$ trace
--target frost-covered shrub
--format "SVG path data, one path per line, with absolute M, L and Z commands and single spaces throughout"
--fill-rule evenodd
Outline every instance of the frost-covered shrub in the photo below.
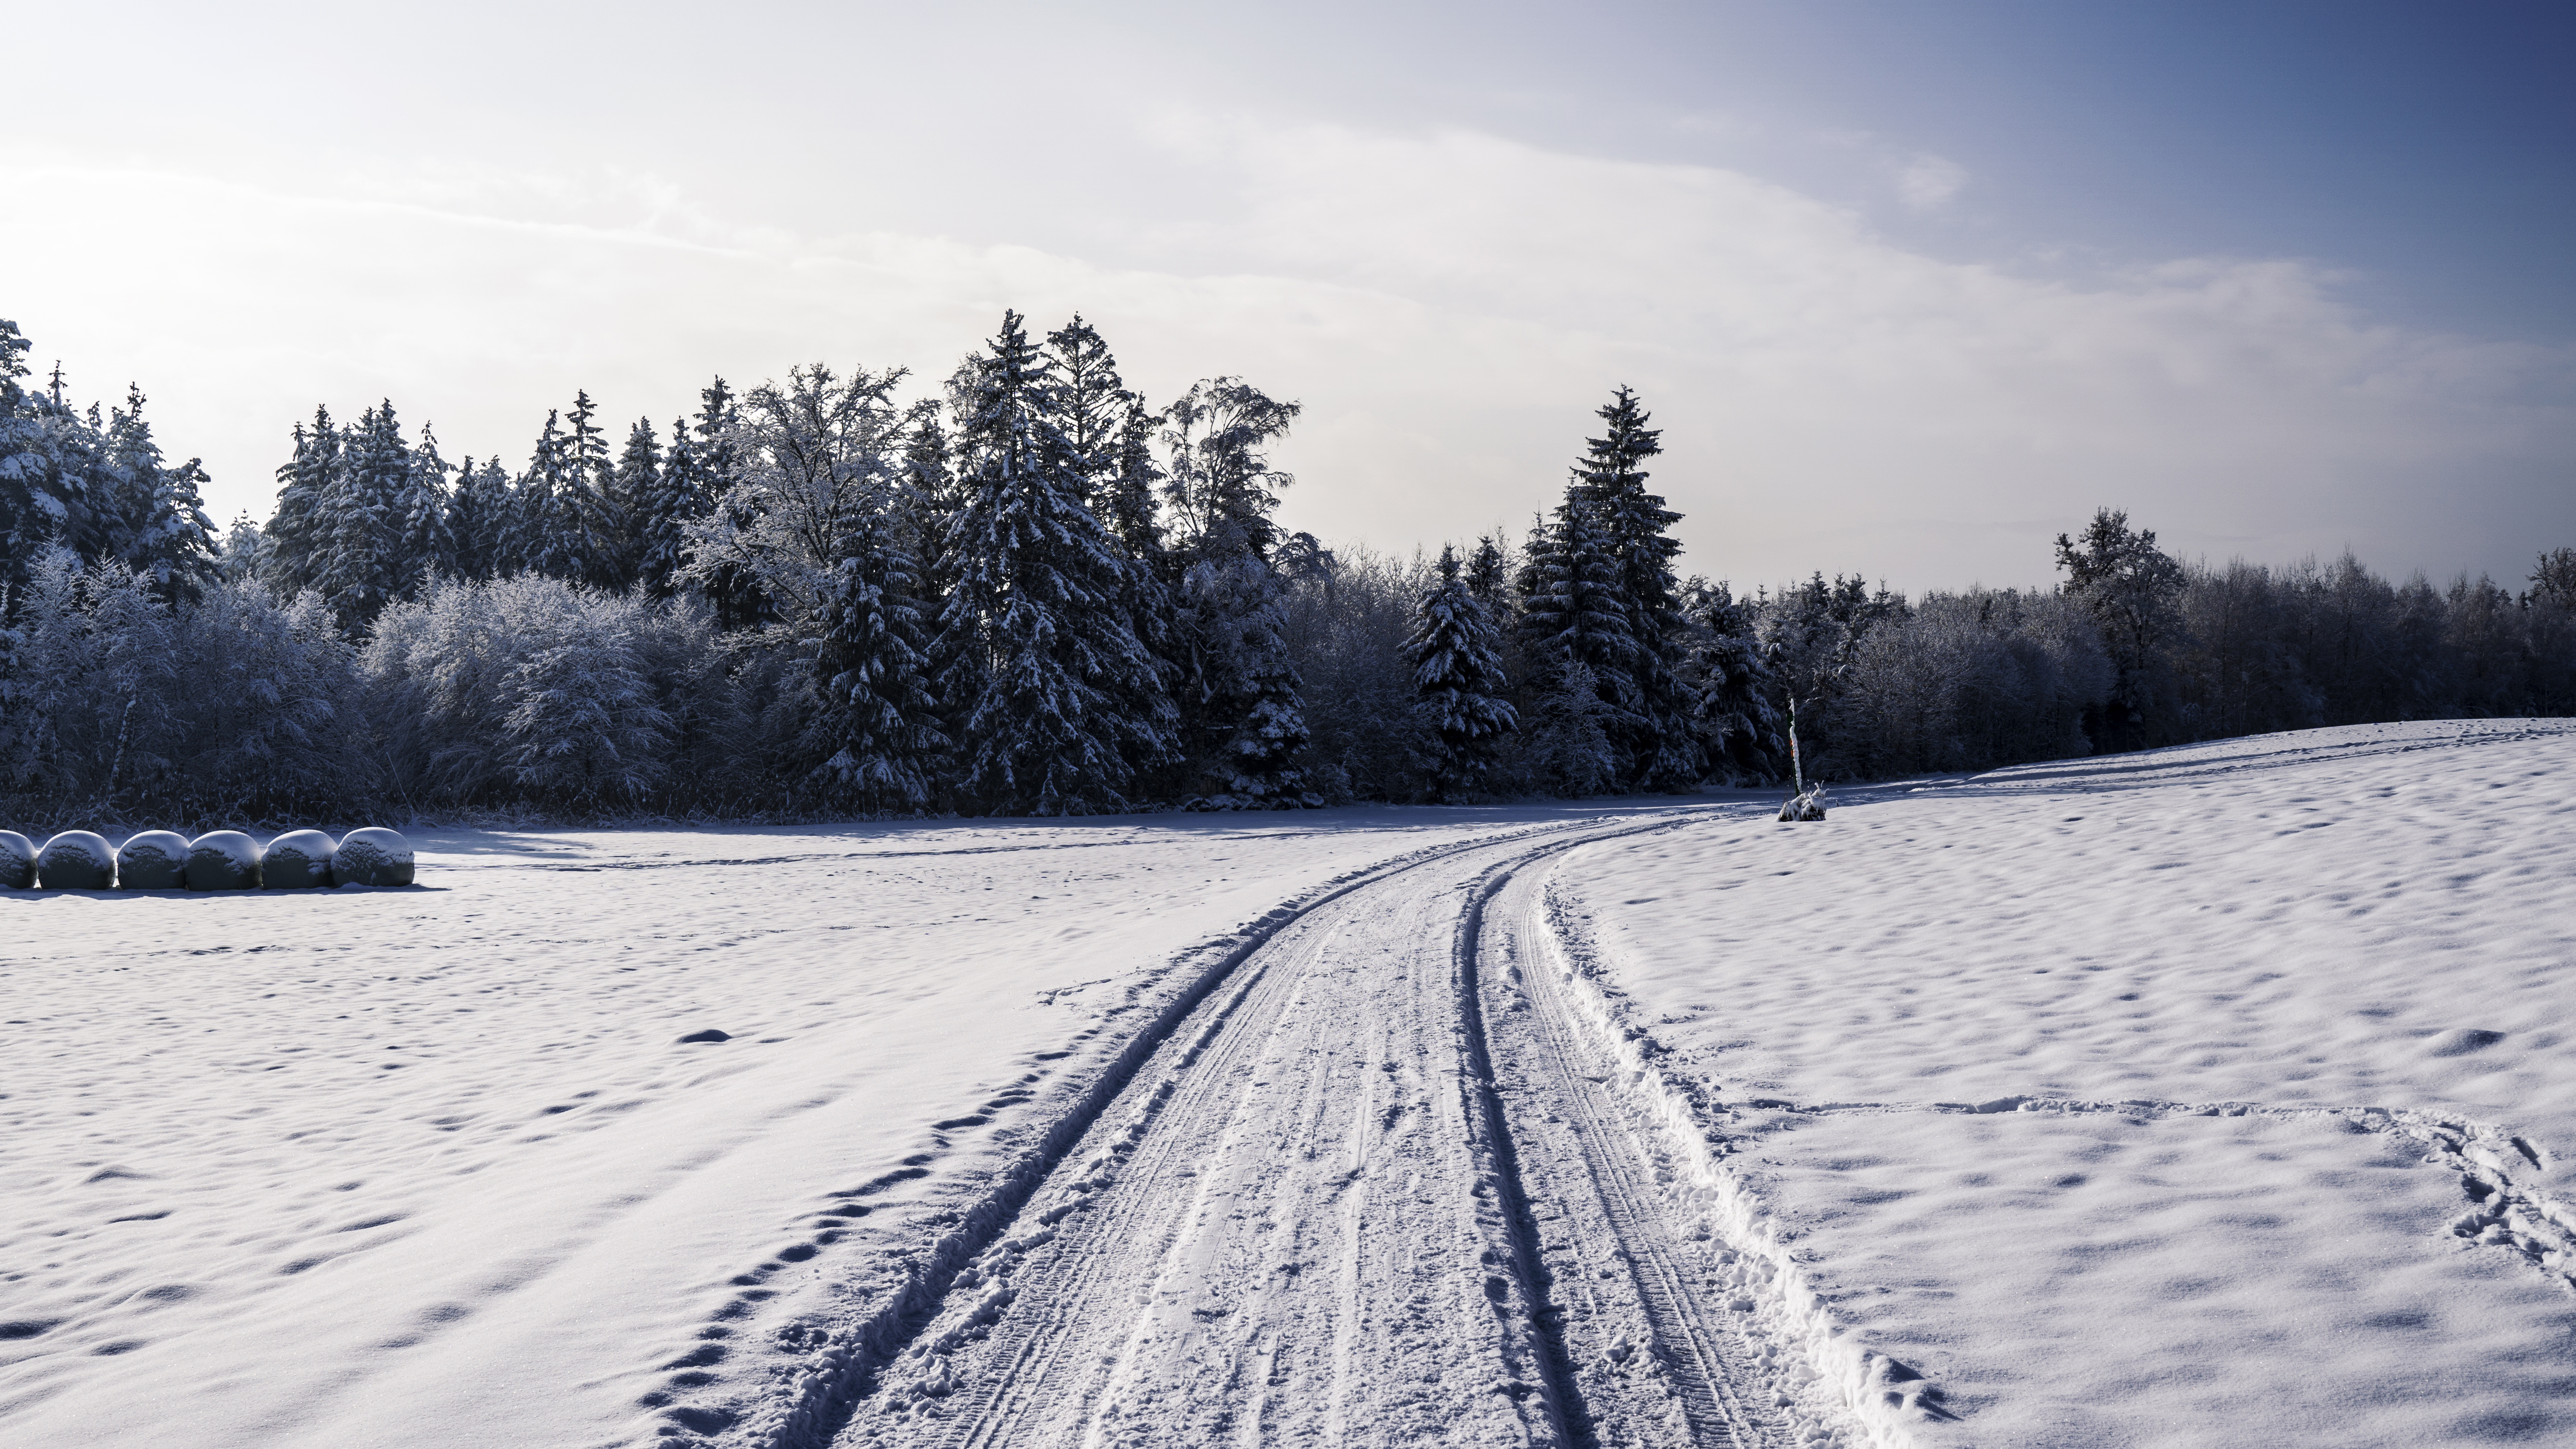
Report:
M 239 580 L 214 582 L 192 603 L 176 609 L 153 594 L 149 581 L 112 562 L 86 569 L 66 552 L 38 561 L 12 623 L 0 731 L 0 795 L 12 795 L 40 816 L 160 814 L 187 818 L 261 816 L 299 808 L 322 808 L 366 796 L 372 782 L 353 654 L 314 599 L 280 603 L 259 586 Z
M 1854 647 L 1829 732 L 1819 732 L 1820 774 L 1882 776 L 1941 770 L 1980 770 L 2011 762 L 2079 755 L 2091 749 L 2082 727 L 2085 711 L 2107 699 L 2114 672 L 2091 619 L 2069 598 L 2053 593 L 1979 590 L 1963 594 L 1928 594 L 1901 617 L 1881 620 Z
M 238 831 L 215 831 L 200 836 L 190 844 L 184 871 L 185 886 L 192 891 L 209 891 L 258 889 L 262 886 L 261 851 L 250 837 Z
M 116 562 L 85 569 L 69 551 L 54 550 L 35 563 L 17 611 L 12 719 L 13 753 L 6 786 L 58 810 L 74 802 L 110 805 L 149 798 L 151 784 L 167 770 L 178 695 L 174 628 L 170 608 L 151 594 L 147 581 Z
M 723 686 L 722 659 L 701 609 L 585 590 L 554 579 L 526 576 L 484 584 L 441 583 L 416 602 L 396 604 L 382 616 L 364 658 L 375 715 L 383 722 L 385 757 L 402 794 L 461 802 L 520 797 L 586 809 L 633 805 L 657 793 L 672 776 L 675 757 L 717 755 L 736 718 Z
M 333 885 L 406 886 L 414 882 L 414 853 L 408 840 L 395 830 L 379 827 L 362 827 L 343 837 L 331 859 L 330 874 Z
M 324 887 L 332 885 L 331 862 L 337 844 L 326 834 L 317 830 L 301 830 L 287 833 L 272 840 L 260 856 L 260 870 L 263 887 L 270 890 Z
M 146 831 L 130 837 L 117 850 L 117 884 L 122 890 L 168 890 L 182 888 L 189 843 L 185 837 L 166 831 Z
M 1414 608 L 1432 576 L 1420 558 L 1395 559 L 1360 548 L 1337 549 L 1295 579 L 1282 600 L 1281 634 L 1301 687 L 1310 741 L 1306 758 L 1317 791 L 1337 803 L 1352 797 L 1385 800 L 1413 799 L 1422 787 L 1424 759 L 1435 751 L 1433 721 L 1416 707 L 1415 681 L 1404 650 L 1414 626 Z
M 27 889 L 35 885 L 38 852 L 33 842 L 23 835 L 9 831 L 0 831 L 0 888 Z
M 60 832 L 47 841 L 37 857 L 38 884 L 45 889 L 102 890 L 113 888 L 116 877 L 115 851 L 103 837 L 88 831 Z
M 382 785 L 356 650 L 338 635 L 331 612 L 315 593 L 282 600 L 247 579 L 217 584 L 178 623 L 181 734 L 174 746 L 177 777 L 170 792 L 185 811 L 200 818 L 259 819 L 340 811 L 373 797 Z

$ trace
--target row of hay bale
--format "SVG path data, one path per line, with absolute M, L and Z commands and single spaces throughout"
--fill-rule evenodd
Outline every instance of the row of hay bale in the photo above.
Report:
M 24 835 L 0 830 L 0 887 L 19 889 L 240 890 L 309 888 L 344 885 L 401 886 L 414 882 L 414 856 L 409 841 L 396 830 L 365 826 L 337 842 L 320 830 L 297 830 L 273 838 L 264 849 L 241 831 L 216 831 L 191 840 L 169 831 L 148 831 L 130 837 L 120 849 L 95 832 L 71 831 L 54 835 L 39 849 Z

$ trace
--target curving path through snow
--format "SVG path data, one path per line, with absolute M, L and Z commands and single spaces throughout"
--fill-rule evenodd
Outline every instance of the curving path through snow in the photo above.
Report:
M 837 1442 L 856 1445 L 1404 1444 L 1657 1445 L 1786 1443 L 1752 1360 L 1657 1187 L 1653 1134 L 1602 1093 L 1608 1059 L 1518 964 L 1537 871 L 1572 846 L 1706 819 L 1704 807 L 1606 828 L 1596 823 L 1428 855 L 1310 907 L 1238 963 L 1173 1033 L 857 1399 Z

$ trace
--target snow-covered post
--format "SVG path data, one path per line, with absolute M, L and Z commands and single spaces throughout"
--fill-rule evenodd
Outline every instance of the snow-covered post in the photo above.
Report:
M 1797 795 L 1803 795 L 1805 791 L 1801 758 L 1797 732 L 1797 700 L 1793 694 L 1788 699 L 1788 731 L 1793 763 L 1793 781 Z
M 1823 791 L 1821 785 L 1810 788 L 1804 781 L 1796 721 L 1798 699 L 1794 693 L 1787 693 L 1788 731 L 1793 763 L 1793 777 L 1796 793 L 1784 803 L 1777 818 L 1780 822 L 1801 821 L 1822 821 L 1825 817 L 1825 809 L 1821 802 Z

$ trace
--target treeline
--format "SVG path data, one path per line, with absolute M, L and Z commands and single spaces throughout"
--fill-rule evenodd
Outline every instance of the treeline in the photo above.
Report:
M 639 418 L 616 446 L 586 393 L 544 421 L 527 464 L 444 459 L 429 429 L 409 437 L 389 401 L 341 423 L 322 410 L 294 430 L 273 516 L 215 535 L 202 513 L 200 465 L 165 463 L 133 393 L 121 410 L 74 409 L 58 375 L 29 388 L 26 339 L 0 326 L 0 807 L 26 826 L 141 819 L 197 824 L 486 810 L 775 818 L 938 813 L 1027 814 L 1671 792 L 1783 780 L 1794 730 L 1807 773 L 1830 780 L 1940 771 L 2304 725 L 2470 714 L 2567 713 L 2576 697 L 2576 551 L 2551 553 L 2519 595 L 2486 580 L 2391 585 L 2347 557 L 2333 566 L 2186 568 L 2111 510 L 2057 545 L 2061 587 L 1903 597 L 1844 576 L 1752 592 L 1675 574 L 1674 514 L 1646 485 L 1660 438 L 1633 392 L 1615 392 L 1556 506 L 1520 540 L 1492 534 L 1430 560 L 1331 550 L 1274 522 L 1284 475 L 1268 459 L 1300 409 L 1220 376 L 1157 408 L 1123 384 L 1105 339 L 1079 318 L 1039 338 L 1015 314 L 927 400 L 899 401 L 907 373 L 806 367 L 740 394 L 719 378 L 666 430 Z

